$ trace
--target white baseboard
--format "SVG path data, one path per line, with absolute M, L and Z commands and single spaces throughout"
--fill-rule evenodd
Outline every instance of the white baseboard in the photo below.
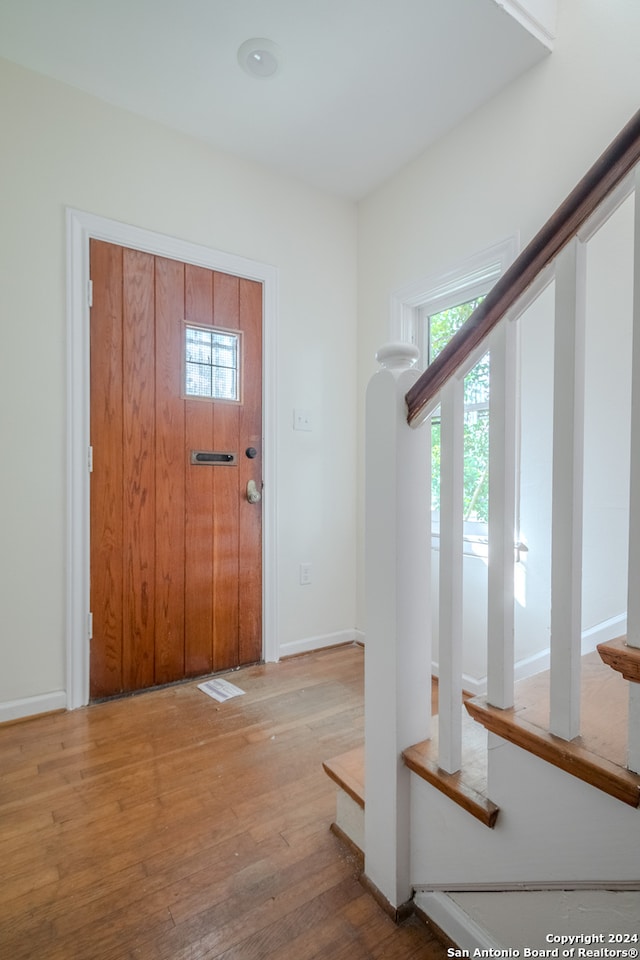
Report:
M 281 644 L 279 651 L 279 657 L 281 658 L 348 643 L 353 642 L 364 643 L 364 637 L 363 633 L 355 629 L 350 629 L 328 634 L 309 637 L 287 643 Z
M 627 617 L 625 613 L 620 615 L 606 620 L 582 632 L 582 655 L 595 651 L 598 644 L 612 640 L 627 634 Z
M 474 950 L 501 950 L 502 946 L 493 939 L 486 930 L 482 927 L 445 893 L 440 891 L 434 892 L 417 892 L 414 897 L 415 906 L 421 912 L 447 935 L 458 948 L 469 951 L 472 956 Z
M 17 700 L 0 703 L 0 723 L 13 721 L 53 711 L 67 709 L 67 696 L 65 691 L 55 691 L 50 693 Z
M 581 652 L 583 656 L 596 650 L 598 644 L 611 640 L 626 634 L 627 628 L 627 621 L 626 614 L 622 614 L 604 621 L 582 632 Z M 516 662 L 514 669 L 514 681 L 522 680 L 549 669 L 550 665 L 550 652 L 547 648 L 539 652 Z M 462 684 L 464 690 L 475 696 L 485 696 L 487 688 L 487 677 L 476 678 L 463 673 Z M 438 663 L 432 662 L 432 676 L 438 677 Z
M 486 694 L 487 684 L 487 678 L 475 678 L 467 674 L 462 674 L 462 687 L 464 692 L 476 696 L 482 696 Z M 435 678 L 439 678 L 439 663 L 432 661 L 431 675 Z

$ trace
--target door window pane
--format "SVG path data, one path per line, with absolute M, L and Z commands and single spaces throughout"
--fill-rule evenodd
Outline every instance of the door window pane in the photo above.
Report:
M 187 325 L 185 329 L 185 394 L 189 396 L 231 401 L 240 401 L 240 382 L 240 334 L 211 328 L 194 327 Z

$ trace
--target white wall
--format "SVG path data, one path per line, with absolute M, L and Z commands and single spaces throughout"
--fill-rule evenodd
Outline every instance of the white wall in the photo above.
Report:
M 359 205 L 359 397 L 375 367 L 375 349 L 390 336 L 389 300 L 391 292 L 430 275 L 447 270 L 472 255 L 509 236 L 519 233 L 524 247 L 639 106 L 640 98 L 640 72 L 637 54 L 637 38 L 640 33 L 640 6 L 632 0 L 612 0 L 605 5 L 595 0 L 563 0 L 559 5 L 557 38 L 553 54 L 459 126 Z M 585 628 L 617 607 L 618 595 L 606 588 L 598 603 L 591 592 L 585 602 Z M 530 454 L 526 484 L 544 485 L 546 466 Z M 615 500 L 608 501 L 608 517 L 597 519 L 601 531 L 615 515 L 619 519 L 624 489 L 616 482 Z M 525 362 L 540 348 L 545 323 L 538 330 L 528 329 Z M 547 587 L 541 572 L 530 569 L 535 557 L 529 557 L 529 590 L 535 587 L 543 597 Z M 535 654 L 528 641 L 522 642 L 520 656 Z M 598 495 L 593 483 L 584 496 L 591 503 Z M 359 620 L 364 623 L 361 580 L 359 584 Z M 533 532 L 543 552 L 547 548 L 540 530 Z M 594 462 L 594 446 L 587 446 L 588 463 Z M 532 641 L 541 626 L 530 621 Z M 586 574 L 594 581 L 598 574 L 596 569 Z M 603 474 L 596 484 L 607 483 Z
M 355 456 L 355 409 L 356 207 L 222 153 L 191 139 L 8 63 L 0 62 L 1 157 L 0 312 L 3 338 L 0 360 L 2 467 L 0 579 L 0 705 L 65 690 L 65 489 L 66 480 L 65 205 L 277 266 L 279 270 L 278 365 L 278 606 L 281 648 L 292 649 L 309 638 L 352 632 L 355 625 L 354 582 L 355 557 L 354 500 Z M 306 435 L 292 430 L 294 406 L 306 408 L 313 417 L 314 431 Z M 313 584 L 300 587 L 298 565 L 303 560 L 313 563 Z
M 626 611 L 627 597 L 629 472 L 630 456 L 631 357 L 633 324 L 633 265 L 634 199 L 632 195 L 589 242 L 587 249 L 587 315 L 585 357 L 585 421 L 589 428 L 585 432 L 584 536 L 583 541 L 584 570 L 583 605 L 583 624 L 590 626 L 612 616 L 615 610 Z

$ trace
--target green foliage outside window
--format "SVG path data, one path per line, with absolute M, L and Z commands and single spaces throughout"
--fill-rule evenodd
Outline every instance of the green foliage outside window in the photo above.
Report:
M 487 353 L 465 377 L 464 386 L 465 420 L 464 418 L 464 520 L 488 522 L 489 409 L 489 353 Z M 429 364 L 434 359 L 484 298 L 479 298 L 429 316 Z M 440 508 L 440 418 L 435 415 L 432 419 L 432 509 L 437 512 Z

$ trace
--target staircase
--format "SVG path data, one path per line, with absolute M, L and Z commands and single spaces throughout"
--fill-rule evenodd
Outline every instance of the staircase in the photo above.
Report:
M 377 353 L 382 368 L 372 379 L 367 392 L 367 431 L 365 739 L 363 750 L 324 764 L 337 786 L 336 832 L 363 854 L 365 883 L 394 917 L 415 908 L 461 949 L 551 948 L 543 933 L 620 935 L 635 948 L 640 927 L 640 557 L 640 336 L 633 337 L 631 421 L 628 458 L 616 469 L 629 471 L 626 636 L 610 638 L 585 656 L 582 618 L 584 517 L 585 351 L 589 243 L 624 204 L 635 203 L 633 330 L 640 330 L 640 111 L 501 278 L 471 317 L 421 376 L 413 368 L 417 352 L 411 344 L 390 344 Z M 516 684 L 515 660 L 519 458 L 524 439 L 518 436 L 517 339 L 542 299 L 554 304 L 550 344 L 553 379 L 551 435 L 549 669 Z M 489 347 L 491 372 L 486 693 L 464 696 L 462 467 L 463 377 Z M 441 492 L 438 597 L 430 595 L 431 519 L 426 488 L 430 474 L 427 426 L 436 407 L 441 417 Z M 431 607 L 439 609 L 439 708 L 431 718 Z M 505 904 L 516 905 L 524 923 L 515 922 Z

